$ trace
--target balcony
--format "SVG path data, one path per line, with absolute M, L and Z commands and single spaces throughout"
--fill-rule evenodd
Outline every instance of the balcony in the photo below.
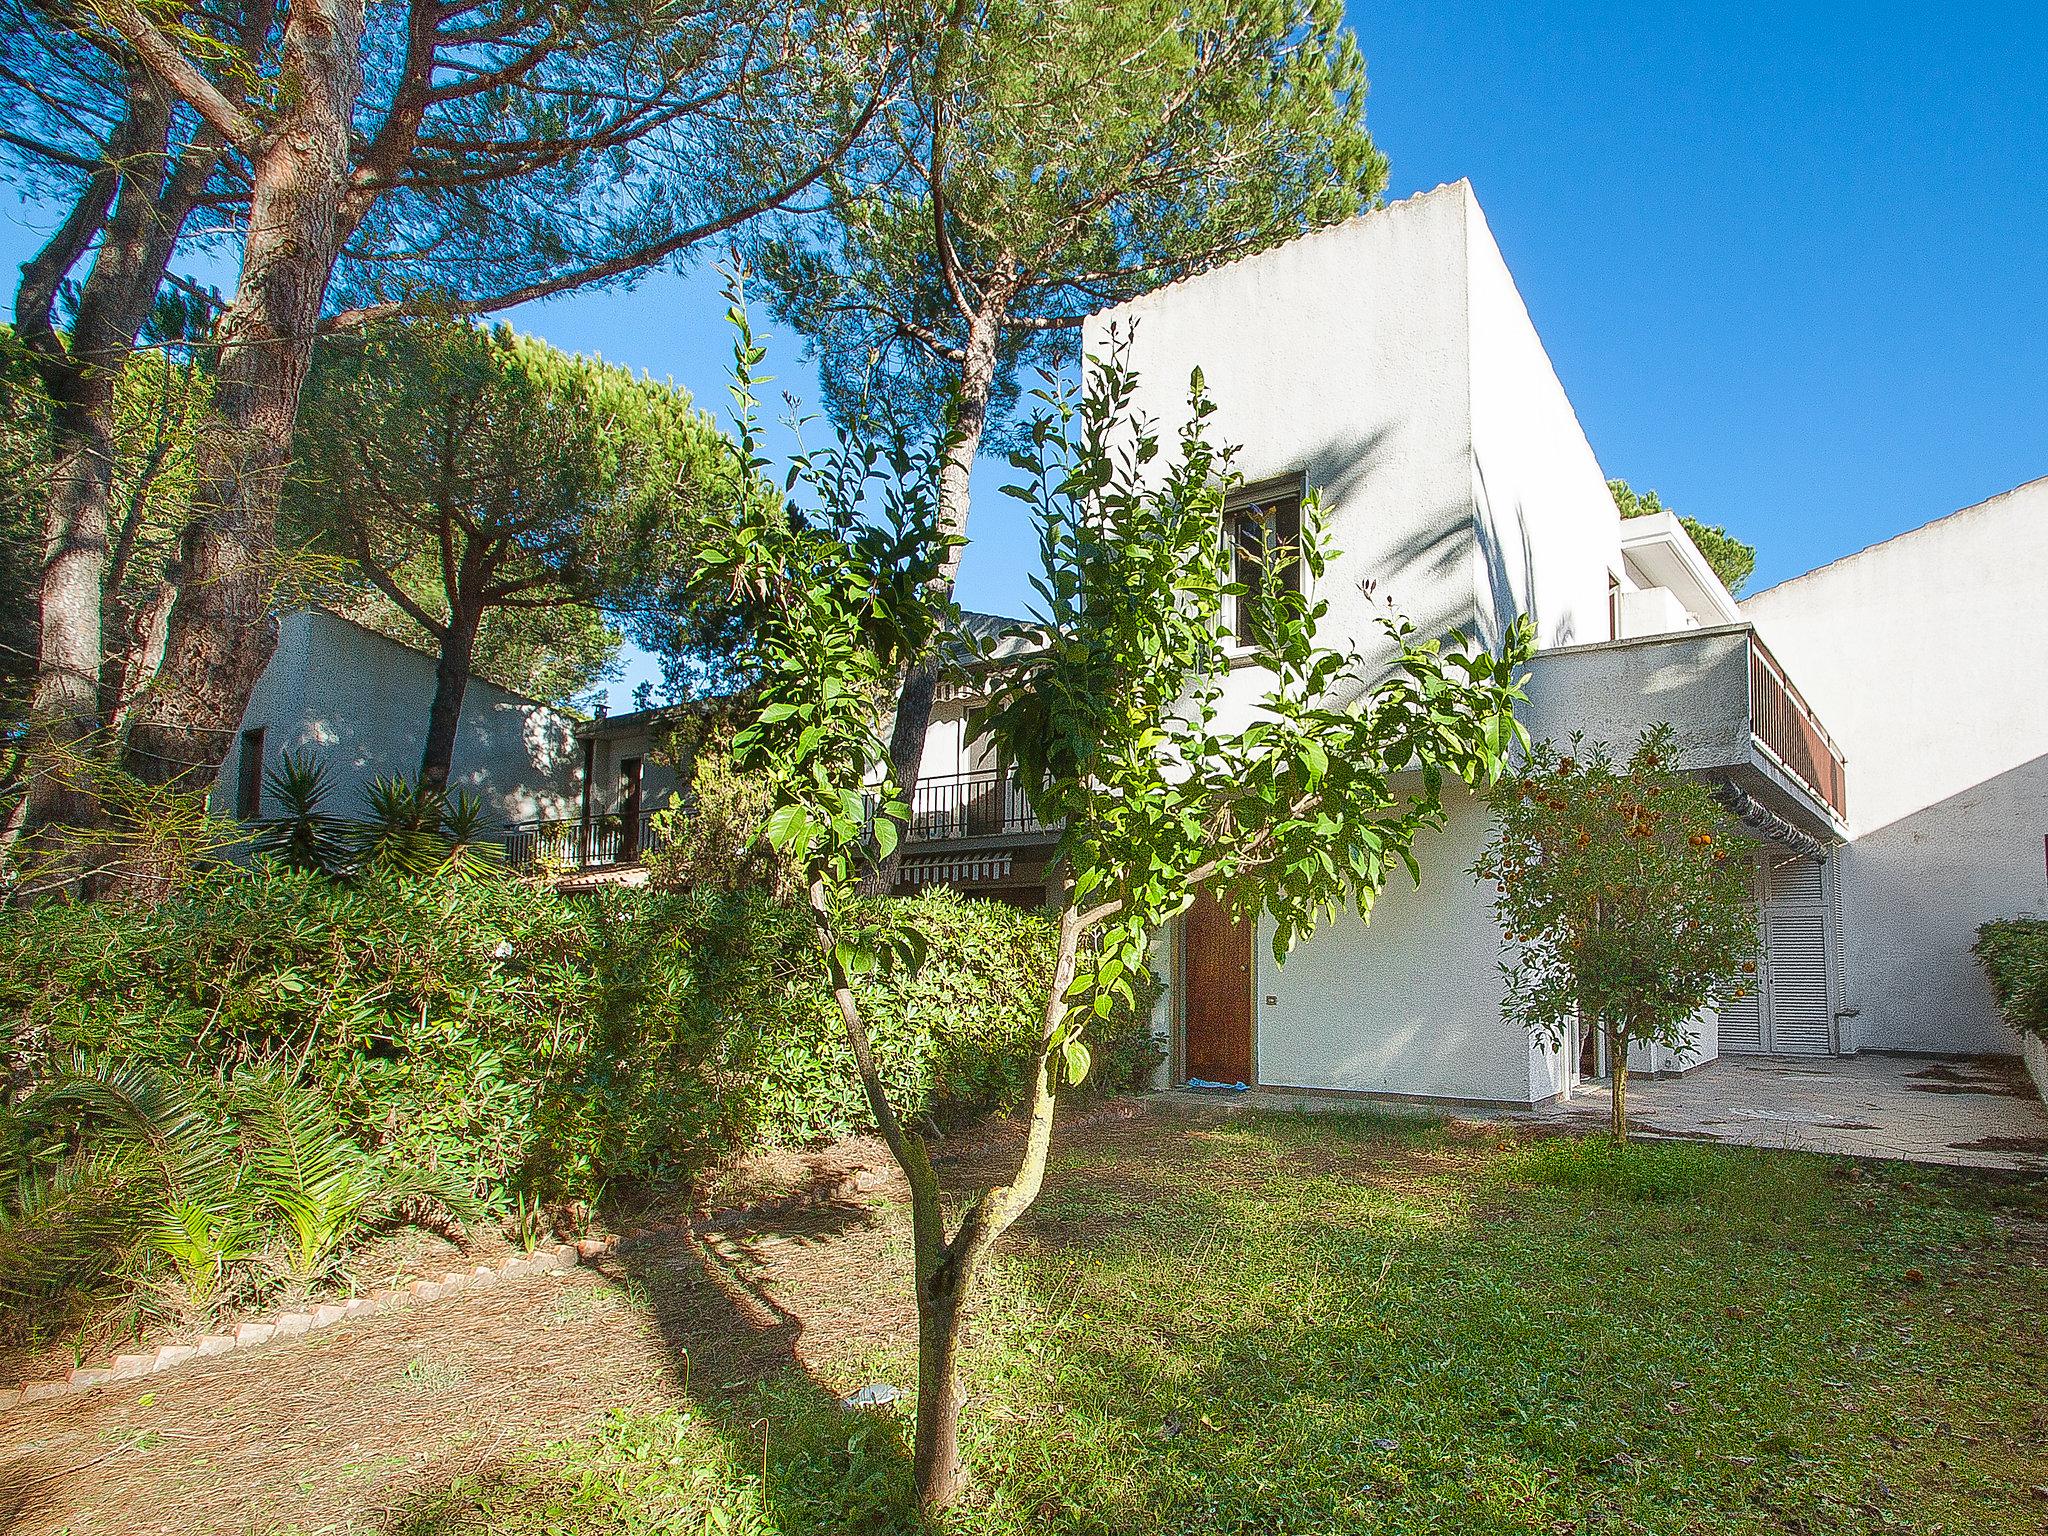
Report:
M 642 810 L 630 829 L 621 815 L 595 816 L 587 823 L 578 817 L 508 824 L 504 834 L 507 862 L 513 869 L 571 872 L 633 864 L 665 846 L 665 839 L 652 819 L 655 810 Z
M 1809 704 L 1749 624 L 1737 624 L 1543 651 L 1530 664 L 1524 720 L 1532 736 L 1562 743 L 1576 730 L 1625 754 L 1647 726 L 1664 721 L 1674 728 L 1680 767 L 1739 787 L 1812 838 L 1838 842 L 1846 833 L 1846 773 L 1842 754 Z
M 913 795 L 906 841 L 913 842 L 1016 838 L 1046 835 L 1052 831 L 1036 816 L 1015 777 L 992 771 L 921 778 Z

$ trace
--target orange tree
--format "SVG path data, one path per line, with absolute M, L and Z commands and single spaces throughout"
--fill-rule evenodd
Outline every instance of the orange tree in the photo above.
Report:
M 1572 1023 L 1603 1034 L 1613 1077 L 1612 1135 L 1626 1140 L 1626 1054 L 1637 1043 L 1662 1045 L 1683 1055 L 1695 1048 L 1687 1023 L 1704 1008 L 1752 983 L 1757 936 L 1748 862 L 1731 842 L 1730 825 L 1710 787 L 1676 769 L 1672 728 L 1660 724 L 1646 731 L 1625 764 L 1574 734 L 1568 756 L 1546 741 L 1533 746 L 1521 771 L 1498 782 L 1490 795 L 1498 830 L 1474 871 L 1495 885 L 1494 911 L 1509 940 L 1503 1013 L 1553 1045 L 1561 1045 Z
M 1528 626 L 1517 623 L 1500 654 L 1436 644 L 1390 622 L 1389 646 L 1373 658 L 1317 640 L 1325 602 L 1312 592 L 1249 592 L 1228 581 L 1220 520 L 1233 475 L 1229 454 L 1207 439 L 1212 406 L 1194 376 L 1185 427 L 1171 449 L 1133 410 L 1135 382 L 1119 345 L 1093 362 L 1081 391 L 1049 386 L 1016 464 L 1042 541 L 1036 650 L 999 679 L 977 727 L 1020 778 L 1040 819 L 1057 826 L 1057 943 L 1030 1061 L 1027 1133 L 1012 1176 L 947 1208 L 919 1120 L 894 1101 L 868 1042 L 877 973 L 918 964 L 918 948 L 875 925 L 853 899 L 861 871 L 898 844 L 908 813 L 872 705 L 952 617 L 951 601 L 931 578 L 954 538 L 938 509 L 941 450 L 813 453 L 796 464 L 788 499 L 748 498 L 700 555 L 707 590 L 727 588 L 755 614 L 756 714 L 733 738 L 734 761 L 770 787 L 765 837 L 799 874 L 825 973 L 875 1125 L 909 1183 L 919 1389 L 912 1470 L 920 1505 L 935 1512 L 962 1496 L 960 1355 L 966 1309 L 995 1246 L 1035 1200 L 1045 1176 L 1058 1091 L 1086 1077 L 1093 1024 L 1137 1003 L 1136 981 L 1163 926 L 1209 886 L 1242 914 L 1269 913 L 1280 951 L 1346 906 L 1365 915 L 1392 872 L 1415 868 L 1412 846 L 1422 829 L 1442 826 L 1444 783 L 1490 784 L 1516 741 L 1514 671 L 1528 654 Z M 1257 669 L 1266 684 L 1255 721 L 1220 726 L 1218 696 L 1238 657 L 1224 602 L 1235 595 L 1254 603 Z M 741 459 L 756 466 L 750 370 L 760 356 L 737 303 Z M 1313 500 L 1303 510 L 1301 561 L 1313 582 L 1326 555 Z

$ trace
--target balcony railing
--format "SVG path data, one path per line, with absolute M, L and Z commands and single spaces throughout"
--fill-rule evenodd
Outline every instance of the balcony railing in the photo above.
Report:
M 1035 814 L 1016 778 L 994 771 L 921 778 L 913 795 L 907 836 L 909 841 L 939 841 L 1033 833 L 1048 830 Z
M 505 834 L 507 861 L 515 870 L 547 869 L 573 871 L 636 863 L 643 855 L 659 851 L 666 843 L 653 819 L 654 809 L 642 810 L 630 829 L 623 815 L 594 816 L 588 823 L 577 817 L 508 824 Z
M 1758 636 L 1749 636 L 1751 725 L 1757 740 L 1790 772 L 1822 798 L 1839 818 L 1846 818 L 1846 778 L 1843 756 L 1813 711 Z

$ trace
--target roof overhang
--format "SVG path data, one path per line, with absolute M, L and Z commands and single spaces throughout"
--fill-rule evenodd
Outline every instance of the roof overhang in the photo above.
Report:
M 1667 511 L 1621 520 L 1621 550 L 1632 577 L 1641 587 L 1662 587 L 1673 592 L 1702 627 L 1744 622 L 1742 613 L 1676 516 Z

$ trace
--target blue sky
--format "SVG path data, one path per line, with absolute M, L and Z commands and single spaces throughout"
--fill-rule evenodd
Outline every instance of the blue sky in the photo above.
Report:
M 1351 9 L 1372 79 L 1368 120 L 1392 163 L 1392 198 L 1469 176 L 1601 464 L 1690 515 L 1725 526 L 1759 547 L 1757 589 L 2048 472 L 2048 6 L 1433 4 Z M 667 375 L 722 412 L 727 348 L 715 278 L 704 272 L 649 277 L 630 291 L 571 297 L 517 312 L 515 322 L 555 342 Z M 1028 599 L 1030 533 L 1003 497 L 982 496 L 960 591 L 969 606 L 1017 612 Z M 19 262 L 46 215 L 0 206 L 0 263 Z M 793 342 L 770 335 L 779 387 L 812 392 Z M 621 704 L 645 666 L 635 660 L 613 696 Z

